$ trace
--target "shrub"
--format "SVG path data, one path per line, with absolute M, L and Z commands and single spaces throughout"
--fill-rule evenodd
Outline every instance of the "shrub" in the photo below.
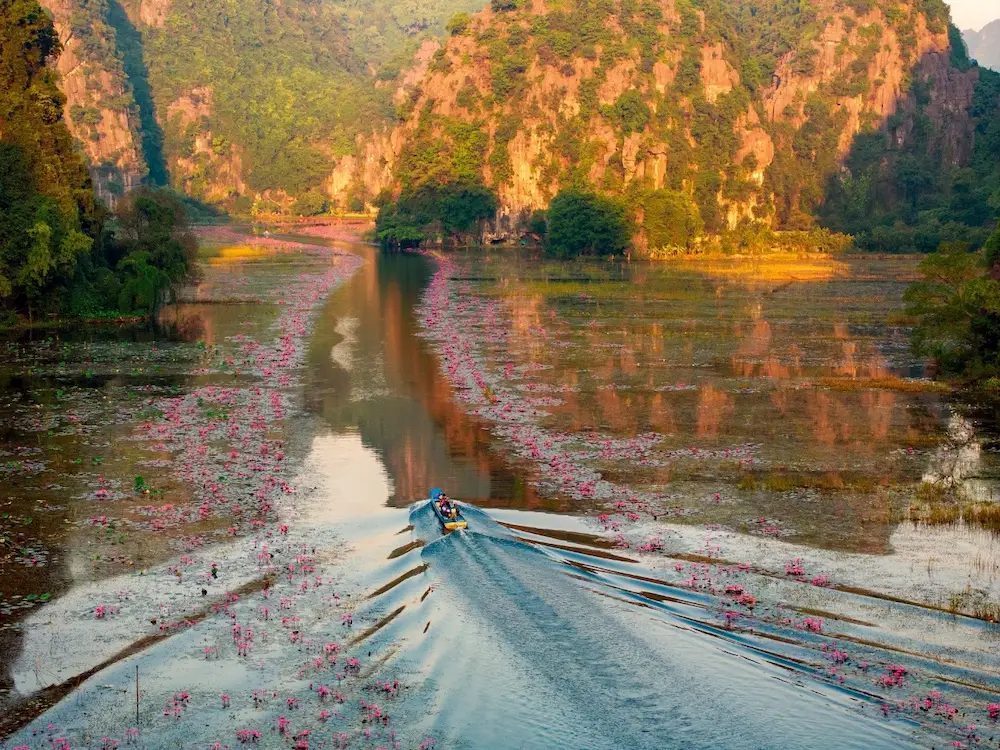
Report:
M 650 119 L 650 111 L 641 92 L 636 89 L 629 89 L 618 98 L 614 105 L 614 117 L 620 129 L 626 134 L 642 131 Z
M 376 237 L 385 249 L 405 249 L 415 247 L 430 239 L 454 240 L 482 229 L 483 223 L 495 215 L 498 205 L 496 194 L 481 184 L 473 182 L 461 182 L 443 183 L 427 182 L 414 189 L 405 192 L 395 201 L 380 198 L 381 205 L 376 221 Z
M 645 216 L 643 224 L 651 250 L 668 247 L 691 248 L 704 229 L 704 225 L 698 207 L 688 195 L 682 192 L 663 189 L 648 194 L 643 201 Z
M 583 255 L 615 255 L 624 253 L 629 245 L 632 227 L 624 206 L 619 200 L 579 190 L 571 189 L 560 192 L 553 200 L 549 209 L 549 230 L 546 252 L 558 257 L 571 257 Z
M 329 208 L 329 202 L 326 197 L 320 193 L 314 191 L 310 191 L 299 197 L 293 205 L 292 211 L 295 215 L 304 217 L 321 215 L 327 212 Z
M 446 24 L 446 29 L 451 36 L 458 36 L 464 34 L 468 29 L 471 22 L 471 17 L 468 13 L 460 12 L 452 16 Z
M 544 238 L 548 231 L 548 215 L 546 211 L 540 209 L 534 211 L 531 216 L 528 223 L 528 231 L 540 237 Z
M 917 317 L 919 323 L 914 332 L 914 348 L 919 353 L 934 357 L 943 371 L 978 378 L 994 375 L 1000 370 L 1000 284 L 990 276 L 983 251 L 972 253 L 964 243 L 947 243 L 937 252 L 927 257 L 919 267 L 925 279 L 910 286 L 904 296 L 907 314 Z

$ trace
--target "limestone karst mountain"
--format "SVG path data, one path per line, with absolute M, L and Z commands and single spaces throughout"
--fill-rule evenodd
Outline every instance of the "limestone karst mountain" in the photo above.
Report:
M 710 233 L 732 228 L 746 220 L 762 220 L 778 228 L 809 228 L 824 213 L 831 226 L 871 234 L 881 214 L 896 215 L 903 203 L 915 214 L 953 194 L 953 179 L 973 180 L 971 202 L 982 215 L 968 217 L 975 226 L 993 216 L 989 201 L 998 187 L 995 173 L 974 181 L 968 173 L 992 140 L 983 124 L 996 115 L 997 93 L 993 76 L 968 63 L 943 3 L 814 2 L 802 13 L 798 3 L 626 2 L 579 1 L 574 3 L 496 4 L 456 32 L 437 54 L 414 96 L 396 139 L 401 145 L 394 171 L 396 191 L 429 180 L 480 180 L 497 191 L 503 215 L 522 219 L 546 205 L 561 188 L 583 185 L 623 196 L 641 207 L 647 191 L 667 189 L 694 203 Z
M 997 19 L 978 31 L 970 30 L 963 31 L 963 37 L 969 50 L 969 55 L 981 65 L 1000 72 L 1000 19 Z
M 144 180 L 173 186 L 199 200 L 233 206 L 235 199 L 264 195 L 282 202 L 329 188 L 333 161 L 359 151 L 356 138 L 393 122 L 396 111 L 392 100 L 395 83 L 427 36 L 443 35 L 445 22 L 454 12 L 478 9 L 477 0 L 434 0 L 427 2 L 305 0 L 277 3 L 261 0 L 236 3 L 214 0 L 184 3 L 173 0 L 42 0 L 54 21 L 65 51 L 58 61 L 68 123 L 87 157 L 101 197 L 109 201 Z M 336 192 L 347 201 L 345 186 Z
M 175 0 L 46 0 L 67 50 L 60 62 L 68 122 L 87 155 L 99 190 L 108 198 L 144 180 L 170 184 L 194 198 L 244 213 L 256 205 L 275 210 L 372 207 L 380 193 L 393 197 L 424 182 L 474 181 L 497 193 L 502 227 L 522 222 L 571 185 L 629 198 L 642 224 L 647 193 L 660 190 L 684 213 L 696 212 L 707 232 L 719 232 L 752 220 L 788 230 L 823 224 L 861 236 L 863 245 L 885 250 L 930 249 L 949 238 L 975 241 L 1000 201 L 1000 169 L 988 155 L 998 144 L 996 119 L 1000 87 L 995 74 L 971 63 L 942 0 L 814 0 L 806 5 L 788 0 L 496 0 L 476 14 L 477 0 L 438 0 L 425 4 L 321 0 L 179 3 Z

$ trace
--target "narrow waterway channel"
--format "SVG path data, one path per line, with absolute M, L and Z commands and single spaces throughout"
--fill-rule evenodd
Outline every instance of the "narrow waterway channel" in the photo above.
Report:
M 995 641 L 988 627 L 970 620 L 960 621 L 917 603 L 896 604 L 877 598 L 878 577 L 889 576 L 865 554 L 820 554 L 812 563 L 829 568 L 871 566 L 858 577 L 873 587 L 856 592 L 797 586 L 752 574 L 728 585 L 767 589 L 766 598 L 789 616 L 733 634 L 712 596 L 684 590 L 681 579 L 700 569 L 687 561 L 684 574 L 664 575 L 662 562 L 609 547 L 588 515 L 599 504 L 535 490 L 533 468 L 490 433 L 491 425 L 458 399 L 439 357 L 425 340 L 416 311 L 437 264 L 423 257 L 363 252 L 369 262 L 325 309 L 310 348 L 307 403 L 330 434 L 316 438 L 311 465 L 328 480 L 318 512 L 341 520 L 359 551 L 353 559 L 378 583 L 377 607 L 394 618 L 379 636 L 387 649 L 403 643 L 395 657 L 419 678 L 429 713 L 419 722 L 425 733 L 459 747 L 722 747 L 740 739 L 753 747 L 806 747 L 821 737 L 825 747 L 900 747 L 916 740 L 912 719 L 885 723 L 874 663 L 897 663 L 909 651 L 925 671 L 942 651 L 962 664 L 920 677 L 928 696 L 951 680 L 987 687 L 996 675 L 988 657 Z M 406 508 L 436 485 L 481 507 L 469 532 L 443 537 L 426 508 L 416 507 L 408 518 L 409 534 L 399 535 L 400 516 L 386 507 Z M 914 428 L 935 431 L 941 408 L 935 395 L 912 398 L 916 421 L 900 421 L 880 403 L 877 424 L 859 424 L 888 434 L 901 429 L 912 441 Z M 889 522 L 875 548 L 906 547 L 897 567 L 949 543 L 946 533 L 908 532 Z M 811 611 L 830 615 L 827 626 L 857 645 L 864 679 L 848 679 L 841 652 L 807 624 Z M 770 560 L 781 573 L 781 554 L 795 555 L 796 546 L 777 543 L 764 553 L 745 537 L 720 543 L 743 559 Z M 962 530 L 963 548 L 979 546 L 993 560 L 998 548 L 989 533 Z M 872 417 L 872 410 L 844 408 L 840 418 Z M 885 346 L 860 344 L 872 362 Z M 672 530 L 679 537 L 704 533 L 691 525 Z M 841 536 L 865 541 L 865 531 L 843 530 Z M 843 301 L 844 287 L 826 291 L 829 298 Z M 967 650 L 958 643 L 970 635 L 980 644 Z M 725 564 L 701 575 L 726 577 Z M 866 285 L 899 283 L 877 277 Z M 864 521 L 841 517 L 848 526 Z
M 284 747 L 306 730 L 310 747 L 351 747 L 522 748 L 800 748 L 999 747 L 986 707 L 1000 701 L 997 627 L 947 611 L 939 593 L 972 583 L 995 595 L 1000 548 L 992 531 L 969 527 L 917 528 L 889 512 L 948 451 L 949 407 L 938 392 L 816 389 L 813 382 L 826 375 L 897 377 L 915 372 L 899 330 L 875 325 L 861 298 L 892 310 L 905 282 L 897 265 L 863 263 L 816 280 L 758 286 L 696 271 L 611 267 L 545 269 L 537 260 L 457 258 L 457 267 L 416 255 L 385 255 L 363 245 L 337 245 L 365 262 L 314 310 L 288 397 L 293 407 L 276 442 L 295 474 L 276 528 L 226 542 L 226 519 L 189 528 L 131 526 L 118 566 L 95 561 L 92 532 L 38 538 L 63 565 L 46 568 L 55 601 L 31 610 L 12 609 L 2 634 L 7 684 L 22 698 L 107 664 L 0 746 L 49 747 L 48 724 L 97 748 L 103 735 L 124 738 L 135 722 L 125 698 L 139 666 L 144 674 L 143 747 L 202 747 L 257 730 L 264 747 Z M 137 463 L 126 437 L 135 429 L 136 409 L 93 405 L 94 382 L 72 383 L 73 346 L 52 354 L 51 345 L 18 348 L 18 369 L 46 372 L 51 381 L 28 381 L 8 406 L 10 451 L 27 442 L 28 392 L 51 390 L 73 405 L 48 433 L 61 447 L 24 455 L 46 465 L 16 476 L 20 518 L 41 493 L 56 525 L 92 515 L 96 485 L 125 496 Z M 112 403 L 147 385 L 174 395 L 242 375 L 201 367 L 200 351 L 225 360 L 229 341 L 264 334 L 276 314 L 235 292 L 275 293 L 323 267 L 285 261 L 220 266 L 201 289 L 221 288 L 227 303 L 195 297 L 167 312 L 152 344 L 166 374 L 136 363 L 131 382 L 100 386 Z M 429 337 L 425 306 L 433 283 L 472 322 L 455 322 L 455 340 L 483 369 L 499 399 L 504 387 L 535 395 L 536 420 L 508 429 L 457 389 L 438 340 Z M 566 446 L 563 466 L 583 465 L 638 493 L 663 494 L 619 531 L 612 500 L 551 490 L 544 469 L 515 440 L 526 424 Z M 469 503 L 470 530 L 445 535 L 421 499 L 436 485 Z M 251 644 L 226 636 L 231 618 L 194 615 L 199 590 L 227 597 L 222 610 L 270 637 Z M 186 491 L 165 460 L 148 464 L 145 481 L 179 507 Z M 120 365 L 123 349 L 94 336 L 77 370 Z M 361 664 L 336 676 L 313 651 L 335 640 Z M 191 624 L 136 647 L 152 614 Z M 46 476 L 79 456 L 92 469 L 75 484 Z M 122 615 L 95 623 L 92 606 L 119 593 Z M 343 689 L 347 703 L 329 715 L 319 683 Z M 393 719 L 373 734 L 371 720 L 372 690 Z M 285 594 L 282 569 L 272 571 L 267 555 L 308 573 L 300 584 L 290 571 Z M 99 642 L 64 655 L 59 645 L 100 632 Z M 630 299 L 623 281 L 645 273 L 643 299 Z M 84 411 L 94 426 L 70 429 Z M 655 430 L 639 450 L 628 441 Z M 752 487 L 746 477 L 772 471 Z

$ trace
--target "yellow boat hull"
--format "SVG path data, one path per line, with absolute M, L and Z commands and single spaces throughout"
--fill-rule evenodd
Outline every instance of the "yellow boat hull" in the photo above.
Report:
M 462 516 L 460 511 L 453 515 L 446 515 L 441 511 L 439 503 L 436 499 L 431 499 L 431 507 L 445 530 L 450 531 L 468 528 L 466 519 Z

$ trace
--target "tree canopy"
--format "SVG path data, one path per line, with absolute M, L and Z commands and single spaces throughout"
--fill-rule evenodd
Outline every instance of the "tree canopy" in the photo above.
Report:
M 459 181 L 446 183 L 426 182 L 417 187 L 404 191 L 397 200 L 386 200 L 381 207 L 376 222 L 376 235 L 383 247 L 400 249 L 415 247 L 426 241 L 474 243 L 480 241 L 484 223 L 495 216 L 498 206 L 497 194 L 480 183 Z
M 1000 248 L 1000 228 L 992 236 L 983 250 L 972 252 L 966 243 L 947 243 L 923 260 L 919 268 L 924 279 L 910 286 L 905 295 L 908 313 L 916 317 L 919 322 L 914 333 L 914 346 L 919 353 L 932 357 L 943 372 L 972 378 L 995 377 L 1000 374 L 1000 282 L 997 277 Z
M 87 169 L 76 152 L 62 116 L 65 100 L 57 86 L 57 74 L 47 65 L 62 50 L 50 19 L 35 0 L 4 0 L 0 5 L 0 299 L 8 306 L 34 307 L 52 284 L 72 273 L 80 258 L 91 250 L 99 214 Z
M 559 193 L 552 201 L 548 213 L 548 236 L 546 250 L 549 254 L 559 257 L 572 257 L 584 255 L 615 255 L 625 253 L 631 241 L 632 227 L 624 205 L 620 200 L 586 191 L 571 189 Z
M 704 226 L 702 218 L 697 206 L 689 195 L 682 191 L 665 190 L 651 191 L 642 202 L 644 213 L 643 226 L 646 232 L 648 245 L 651 250 L 666 248 L 675 248 L 690 250 L 703 231 Z
M 57 75 L 50 64 L 61 50 L 51 20 L 35 0 L 0 0 L 0 313 L 49 312 L 73 315 L 151 312 L 162 289 L 187 277 L 195 247 L 194 239 L 184 233 L 185 219 L 182 203 L 167 193 L 146 188 L 135 192 L 120 204 L 118 220 L 109 222 L 108 211 L 96 201 L 88 172 L 62 119 L 65 100 L 57 87 Z

